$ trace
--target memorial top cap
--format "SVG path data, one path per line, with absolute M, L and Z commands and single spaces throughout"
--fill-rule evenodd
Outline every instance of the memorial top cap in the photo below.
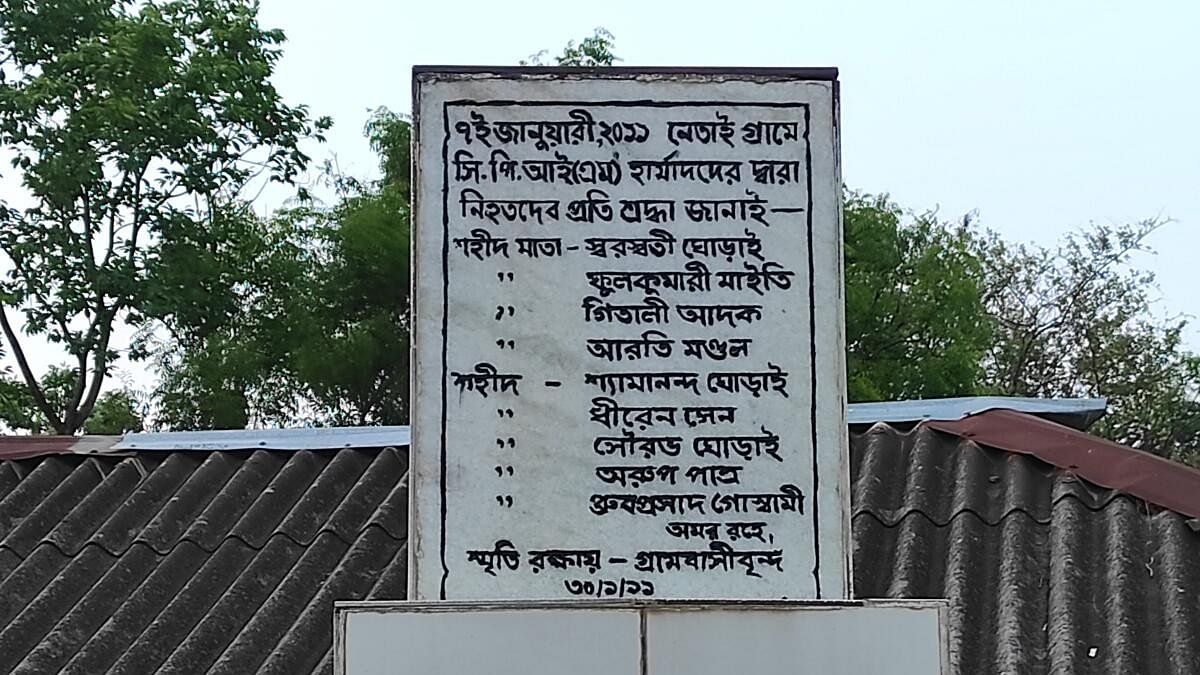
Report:
M 789 80 L 838 81 L 838 71 L 837 67 L 634 67 L 616 66 L 594 67 L 556 66 L 495 66 L 473 65 L 415 65 L 412 70 L 414 78 L 426 75 L 453 74 L 492 74 L 504 76 L 579 75 L 619 78 L 643 75 L 689 75 L 718 76 L 722 75 Z

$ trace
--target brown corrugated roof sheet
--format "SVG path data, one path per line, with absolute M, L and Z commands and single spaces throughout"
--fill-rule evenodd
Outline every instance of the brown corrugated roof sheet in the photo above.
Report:
M 22 459 L 39 456 L 61 454 L 122 454 L 112 452 L 112 448 L 121 438 L 117 436 L 101 436 L 97 435 L 81 436 L 36 435 L 38 436 L 0 436 L 0 460 L 11 459 Z
M 330 673 L 332 599 L 401 599 L 405 591 L 406 452 L 394 449 L 345 449 L 324 451 L 188 452 L 141 453 L 131 457 L 54 456 L 0 461 L 0 672 Z M 1192 673 L 1200 671 L 1200 537 L 1181 514 L 1093 485 L 1034 457 L 992 449 L 924 425 L 906 432 L 881 424 L 852 436 L 854 582 L 859 597 L 949 597 L 951 610 L 951 651 L 956 673 Z
M 930 421 L 930 427 L 973 440 L 979 444 L 1022 454 L 1028 454 L 1073 473 L 1097 485 L 1117 490 L 1196 518 L 1200 516 L 1200 470 L 1185 466 L 1162 457 L 1134 449 L 1035 417 L 1008 410 L 993 410 L 985 414 L 975 415 L 952 421 Z

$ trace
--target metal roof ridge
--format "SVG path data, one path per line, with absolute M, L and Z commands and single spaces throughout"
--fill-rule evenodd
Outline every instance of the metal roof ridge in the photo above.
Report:
M 113 450 L 122 437 L 113 435 L 32 435 L 0 435 L 0 460 L 16 460 L 49 455 L 114 455 L 121 454 Z
M 957 397 L 854 403 L 848 404 L 848 423 L 852 425 L 872 425 L 880 422 L 889 423 L 920 422 L 929 420 L 950 421 L 962 419 L 968 416 L 996 409 L 1006 409 L 1045 417 L 1077 429 L 1085 429 L 1101 417 L 1107 409 L 1106 398 L 1044 398 L 989 396 Z
M 1111 489 L 1193 518 L 1200 518 L 1200 470 L 1166 458 L 1105 439 L 1026 413 L 1006 409 L 988 411 L 955 420 L 931 420 L 921 423 L 930 428 L 959 436 L 977 444 L 1015 453 L 1029 455 L 1101 487 Z
M 215 450 L 242 450 L 259 449 L 282 450 L 321 450 L 328 449 L 408 446 L 411 438 L 410 426 L 389 426 L 323 427 L 303 427 L 297 428 L 191 431 L 147 432 L 126 434 L 112 449 L 117 450 L 158 451 Z

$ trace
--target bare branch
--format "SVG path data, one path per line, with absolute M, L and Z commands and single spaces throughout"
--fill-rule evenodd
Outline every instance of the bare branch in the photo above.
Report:
M 115 203 L 110 206 L 108 226 L 108 242 L 105 254 L 100 266 L 105 267 L 110 262 L 112 254 L 116 246 L 117 234 L 127 227 L 122 224 L 117 224 L 116 218 L 120 210 L 120 198 L 125 191 L 129 189 L 127 185 L 131 182 L 133 191 L 133 203 L 137 203 L 141 193 L 141 186 L 145 178 L 145 175 L 149 168 L 150 159 L 148 158 L 143 161 L 135 179 L 129 182 L 129 173 L 122 180 Z M 134 206 L 134 218 L 137 219 L 139 208 Z
M 108 368 L 108 359 L 109 345 L 112 333 L 112 324 L 118 309 L 114 307 L 105 309 L 97 318 L 97 324 L 102 327 L 100 334 L 99 341 L 93 354 L 92 380 L 88 388 L 86 397 L 74 415 L 76 426 L 71 429 L 72 433 L 77 430 L 79 425 L 90 416 L 97 399 Z
M 78 371 L 72 391 L 71 397 L 64 414 L 69 418 L 78 410 L 85 389 L 87 370 L 87 361 L 88 351 L 82 350 L 76 355 L 78 367 Z
M 95 282 L 97 269 L 96 267 L 94 243 L 92 233 L 93 224 L 91 202 L 86 190 L 82 192 L 83 218 L 86 244 L 82 243 L 79 245 L 81 252 L 84 256 L 86 265 L 91 275 L 91 281 Z
M 63 423 L 47 400 L 43 391 L 29 365 L 23 349 L 8 319 L 5 307 L 0 304 L 0 327 L 12 349 L 23 378 L 33 397 L 39 409 L 57 430 L 61 431 Z

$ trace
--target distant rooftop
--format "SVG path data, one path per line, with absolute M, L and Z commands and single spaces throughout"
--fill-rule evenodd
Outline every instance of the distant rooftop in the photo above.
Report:
M 258 449 L 281 450 L 306 450 L 357 448 L 407 447 L 410 442 L 410 426 L 373 426 L 369 427 L 334 427 L 198 431 L 181 431 L 127 434 L 111 448 L 118 451 L 233 450 Z
M 953 421 L 990 410 L 1002 409 L 1020 412 L 1039 417 L 1080 430 L 1085 430 L 1104 415 L 1106 410 L 1106 400 L 1102 398 L 1069 398 L 1053 399 L 987 396 L 861 403 L 853 403 L 848 406 L 848 422 L 852 425 L 868 425 L 881 422 L 893 424 L 927 421 Z
M 351 447 L 404 447 L 410 444 L 410 426 L 380 426 L 376 427 L 330 427 L 250 430 L 184 431 L 127 434 L 110 449 L 117 451 L 177 450 L 231 450 L 254 449 L 291 450 L 337 449 Z M 927 421 L 955 421 L 990 410 L 1002 409 L 1025 413 L 1084 431 L 1106 411 L 1106 399 L 1046 399 L 990 396 L 861 403 L 853 403 L 848 406 L 848 422 L 852 425 L 868 425 L 878 423 L 900 424 Z
M 219 430 L 134 433 L 118 436 L 0 436 L 0 458 L 13 459 L 51 454 L 115 455 L 145 451 L 322 450 L 349 448 L 402 448 L 411 444 L 410 426 L 373 426 L 369 427 L 313 427 L 278 429 Z M 848 405 L 848 424 L 858 427 L 882 423 L 903 425 L 924 422 L 953 422 L 990 410 L 1010 410 L 1031 415 L 1079 430 L 1085 430 L 1105 413 L 1105 399 L 1047 399 L 1004 397 L 961 397 L 887 402 L 855 403 Z

